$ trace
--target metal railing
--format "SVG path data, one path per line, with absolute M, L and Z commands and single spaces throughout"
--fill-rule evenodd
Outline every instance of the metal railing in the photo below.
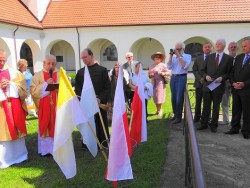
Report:
M 189 97 L 187 87 L 185 92 L 184 115 L 184 126 L 185 146 L 186 165 L 185 168 L 185 186 L 188 187 L 200 188 L 204 188 L 206 187 L 202 168 L 201 163 L 199 150 L 196 137 L 193 119 L 192 114 Z

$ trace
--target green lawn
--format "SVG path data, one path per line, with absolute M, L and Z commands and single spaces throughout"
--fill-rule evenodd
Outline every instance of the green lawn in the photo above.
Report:
M 75 153 L 77 165 L 77 174 L 74 178 L 67 180 L 64 176 L 52 157 L 40 157 L 37 152 L 37 119 L 30 117 L 28 119 L 29 122 L 28 129 L 29 134 L 26 138 L 26 143 L 29 154 L 28 161 L 22 162 L 24 163 L 14 165 L 6 169 L 0 169 L 0 187 L 8 188 L 9 187 L 21 188 L 25 187 L 96 187 L 113 187 L 111 183 L 103 179 L 106 170 L 107 164 L 99 151 L 97 158 L 93 158 L 88 152 L 81 150 L 80 135 L 77 130 L 73 134 Z M 163 170 L 167 152 L 167 140 L 169 132 L 168 126 L 166 123 L 166 117 L 171 113 L 170 92 L 168 86 L 167 91 L 167 99 L 164 105 L 164 115 L 162 119 L 152 114 L 156 111 L 152 98 L 148 104 L 149 117 L 148 132 L 148 141 L 137 147 L 131 159 L 132 167 L 134 174 L 134 180 L 118 182 L 118 185 L 129 185 L 129 187 L 158 187 L 160 183 L 160 177 Z

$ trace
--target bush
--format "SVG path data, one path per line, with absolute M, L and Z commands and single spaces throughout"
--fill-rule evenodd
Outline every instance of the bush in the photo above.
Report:
M 71 79 L 71 80 L 75 81 L 76 73 L 69 73 L 68 75 Z

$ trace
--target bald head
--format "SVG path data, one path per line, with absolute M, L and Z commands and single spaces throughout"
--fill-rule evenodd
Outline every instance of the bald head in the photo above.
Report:
M 54 71 L 56 67 L 57 63 L 55 56 L 51 54 L 47 55 L 46 56 L 44 61 L 43 62 L 44 68 L 47 72 L 48 71 L 51 69 Z

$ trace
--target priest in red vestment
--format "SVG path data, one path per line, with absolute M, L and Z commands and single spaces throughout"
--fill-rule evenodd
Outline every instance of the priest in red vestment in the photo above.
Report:
M 26 126 L 25 122 L 27 113 L 27 108 L 25 103 L 25 99 L 28 94 L 26 90 L 26 84 L 24 76 L 17 70 L 10 68 L 6 65 L 6 52 L 0 48 L 0 168 L 6 168 L 13 164 L 21 162 L 27 160 L 28 156 L 27 149 L 25 143 L 25 138 L 24 138 L 27 134 Z
M 57 89 L 49 91 L 47 89 L 48 85 L 58 83 L 59 79 L 59 73 L 56 67 L 57 62 L 55 56 L 51 55 L 47 55 L 43 63 L 43 70 L 35 74 L 33 78 L 32 82 L 30 86 L 30 91 L 38 112 L 39 127 L 38 134 L 38 153 L 42 156 L 49 155 L 53 153 L 54 132 L 55 130 L 56 108 L 57 97 L 58 93 Z

